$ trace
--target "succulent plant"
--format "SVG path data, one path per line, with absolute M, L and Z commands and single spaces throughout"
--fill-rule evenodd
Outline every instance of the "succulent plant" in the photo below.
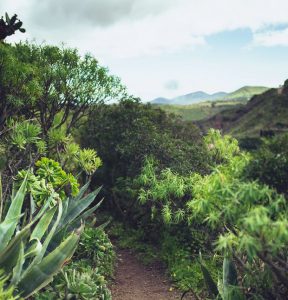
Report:
M 6 12 L 5 15 L 5 21 L 3 16 L 2 18 L 1 16 L 0 23 L 0 42 L 2 39 L 2 41 L 7 37 L 14 34 L 17 30 L 18 30 L 23 33 L 26 31 L 23 27 L 22 29 L 23 22 L 22 22 L 18 19 L 16 14 L 15 14 L 10 18 L 8 14 Z

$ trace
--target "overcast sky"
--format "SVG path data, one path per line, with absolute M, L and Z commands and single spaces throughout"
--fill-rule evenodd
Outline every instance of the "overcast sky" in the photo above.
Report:
M 68 46 L 77 47 L 82 53 L 91 52 L 101 63 L 109 68 L 111 73 L 120 77 L 130 92 L 144 100 L 150 100 L 158 96 L 171 97 L 199 90 L 208 92 L 231 91 L 245 85 L 279 86 L 288 76 L 288 0 L 282 0 L 41 0 L 0 0 L 0 15 L 17 13 L 27 31 L 24 35 L 19 33 L 6 41 L 30 40 L 34 39 L 39 43 L 45 42 L 58 45 L 62 42 Z

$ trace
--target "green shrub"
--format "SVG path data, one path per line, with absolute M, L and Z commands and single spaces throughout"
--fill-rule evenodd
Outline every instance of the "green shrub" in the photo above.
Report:
M 181 289 L 182 291 L 193 290 L 196 294 L 201 295 L 203 294 L 203 287 L 205 284 L 202 273 L 201 268 L 198 257 L 198 251 L 195 252 L 195 248 L 193 245 L 183 242 L 183 238 L 180 236 L 173 236 L 170 234 L 165 234 L 162 240 L 161 245 L 161 250 L 160 254 L 162 259 L 166 264 L 168 268 L 170 274 L 177 287 Z M 217 280 L 220 270 L 222 258 L 219 256 L 207 253 L 204 260 L 206 265 L 209 269 L 214 279 Z M 198 240 L 201 242 L 201 239 Z
M 107 287 L 107 283 L 103 275 L 99 272 L 98 268 L 93 268 L 90 266 L 88 261 L 79 261 L 65 267 L 61 273 L 57 275 L 53 282 L 47 287 L 45 291 L 40 293 L 36 295 L 35 300 L 48 300 L 69 299 L 90 300 L 94 299 L 105 300 L 111 300 L 111 293 Z
M 246 174 L 249 179 L 256 179 L 263 183 L 268 185 L 271 187 L 276 189 L 279 193 L 283 193 L 288 195 L 288 186 L 287 182 L 288 174 L 288 133 L 274 138 L 269 140 L 265 140 L 263 144 L 257 152 L 253 153 L 253 158 L 248 166 L 247 165 Z
M 106 277 L 112 276 L 114 271 L 115 257 L 116 259 L 114 248 L 107 235 L 102 228 L 98 228 L 86 227 L 81 237 L 79 245 L 75 254 L 76 259 L 81 260 L 87 260 L 91 266 L 96 267 L 100 274 Z
M 97 209 L 98 205 L 86 210 L 93 201 L 99 190 L 84 197 L 83 196 L 89 185 L 84 186 L 75 198 L 68 198 L 62 203 L 60 198 L 56 204 L 50 206 L 53 197 L 50 197 L 42 208 L 36 212 L 31 208 L 27 214 L 23 214 L 24 201 L 27 191 L 27 173 L 18 191 L 12 195 L 11 203 L 9 203 L 7 213 L 2 218 L 0 225 L 0 267 L 4 272 L 5 276 L 9 278 L 5 287 L 9 293 L 11 285 L 16 287 L 15 294 L 27 298 L 46 285 L 52 280 L 54 275 L 61 270 L 62 266 L 71 258 L 78 244 L 83 227 L 82 223 L 91 213 Z
M 44 292 L 37 294 L 36 299 L 41 300 L 48 299 L 52 300 L 63 299 L 88 299 L 111 300 L 111 294 L 107 286 L 107 280 L 113 275 L 115 259 L 115 251 L 107 235 L 102 228 L 87 227 L 81 237 L 79 245 L 75 253 L 73 262 L 65 267 L 62 272 L 58 274 L 50 285 L 46 287 Z

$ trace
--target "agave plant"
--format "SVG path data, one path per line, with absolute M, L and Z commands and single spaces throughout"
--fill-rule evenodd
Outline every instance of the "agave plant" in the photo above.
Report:
M 12 199 L 11 203 L 5 216 L 0 224 L 0 267 L 9 278 L 9 284 L 6 285 L 7 290 L 14 286 L 16 291 L 14 296 L 20 296 L 26 298 L 30 296 L 52 281 L 53 277 L 72 256 L 78 244 L 79 238 L 84 226 L 83 223 L 86 218 L 97 209 L 101 202 L 89 209 L 87 209 L 94 200 L 100 189 L 85 196 L 84 194 L 88 187 L 88 183 L 83 187 L 75 198 L 69 198 L 64 201 L 59 200 L 57 205 L 53 207 L 49 206 L 51 200 L 46 202 L 44 206 L 26 222 L 22 212 L 24 200 L 26 195 L 27 175 L 23 181 L 18 191 Z
M 244 300 L 244 297 L 238 285 L 237 272 L 234 264 L 232 260 L 227 256 L 224 257 L 223 264 L 223 279 L 218 281 L 218 286 L 214 281 L 210 273 L 203 262 L 202 258 L 200 253 L 200 258 L 199 262 L 201 267 L 201 269 L 208 291 L 210 295 L 213 299 L 222 300 L 220 299 L 227 300 Z

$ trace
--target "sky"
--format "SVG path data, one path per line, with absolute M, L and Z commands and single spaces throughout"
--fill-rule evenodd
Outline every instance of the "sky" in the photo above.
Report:
M 258 85 L 272 87 L 278 86 L 288 78 L 288 0 L 80 0 L 0 0 L 0 16 L 7 12 L 12 15 L 16 13 L 23 22 L 26 34 L 18 33 L 7 39 L 7 42 L 17 42 L 21 40 L 35 41 L 41 43 L 61 45 L 78 48 L 81 54 L 92 53 L 101 64 L 109 68 L 111 74 L 119 76 L 127 87 L 129 92 L 146 102 L 160 96 L 169 98 L 200 90 L 210 93 L 221 91 L 230 92 L 246 85 Z

